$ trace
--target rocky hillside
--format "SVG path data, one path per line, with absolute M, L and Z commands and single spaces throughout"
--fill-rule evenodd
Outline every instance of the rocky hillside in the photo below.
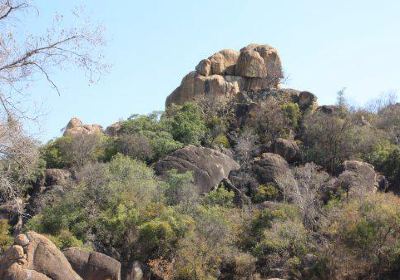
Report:
M 22 189 L 10 200 L 3 193 L 0 208 L 0 242 L 3 247 L 0 271 L 0 279 L 85 279 L 90 280 L 191 279 L 249 279 L 397 279 L 400 272 L 400 200 L 397 196 L 400 186 L 400 104 L 384 96 L 364 108 L 352 108 L 348 105 L 343 91 L 338 92 L 338 104 L 318 106 L 317 96 L 312 93 L 283 87 L 284 75 L 278 51 L 267 45 L 250 44 L 239 51 L 223 50 L 199 62 L 194 71 L 186 75 L 178 88 L 167 97 L 165 112 L 131 116 L 104 129 L 98 124 L 89 125 L 74 117 L 65 127 L 63 136 L 40 147 L 35 163 L 28 176 L 18 181 Z

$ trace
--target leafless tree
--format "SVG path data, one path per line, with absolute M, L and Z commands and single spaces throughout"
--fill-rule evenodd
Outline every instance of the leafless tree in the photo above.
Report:
M 367 103 L 365 107 L 367 111 L 372 113 L 376 113 L 388 106 L 393 105 L 397 102 L 398 99 L 396 91 L 389 91 L 381 94 L 379 97 L 372 100 Z
M 20 198 L 23 193 L 27 189 L 37 170 L 39 160 L 39 156 L 37 143 L 27 136 L 23 129 L 21 124 L 17 121 L 12 119 L 4 119 L 0 121 L 0 212 L 8 214 L 15 224 L 14 229 L 19 230 L 22 226 L 22 215 L 24 212 L 24 206 L 23 202 Z
M 26 35 L 22 32 L 23 28 L 20 23 L 33 13 L 39 16 L 39 11 L 27 0 L 0 0 L 0 24 L 1 28 L 0 41 L 0 113 L 14 118 L 19 117 L 27 117 L 27 112 L 23 110 L 22 105 L 27 99 L 25 89 L 37 79 L 43 77 L 56 92 L 61 93 L 50 72 L 56 68 L 64 70 L 69 67 L 80 67 L 86 72 L 89 82 L 95 82 L 108 67 L 103 61 L 103 56 L 99 50 L 98 46 L 104 46 L 106 42 L 103 37 L 104 27 L 92 25 L 81 9 L 76 9 L 72 14 L 77 25 L 67 28 L 64 23 L 65 19 L 63 15 L 56 15 L 51 26 L 41 35 L 30 34 Z
M 284 191 L 284 197 L 292 203 L 298 206 L 302 215 L 304 225 L 313 228 L 318 222 L 317 220 L 321 212 L 321 202 L 319 198 L 319 191 L 327 181 L 329 179 L 329 175 L 325 172 L 321 172 L 319 167 L 312 163 L 308 163 L 304 166 L 294 168 L 290 174 L 282 174 L 277 181 L 279 187 Z

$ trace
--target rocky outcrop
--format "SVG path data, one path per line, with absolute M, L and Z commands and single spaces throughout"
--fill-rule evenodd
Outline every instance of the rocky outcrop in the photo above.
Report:
M 296 141 L 287 139 L 277 138 L 272 144 L 272 145 L 271 149 L 273 153 L 278 154 L 284 158 L 287 162 L 292 163 L 293 163 L 301 159 L 301 152 L 299 147 Z
M 235 170 L 230 173 L 229 179 L 235 187 L 242 190 L 246 194 L 251 196 L 261 184 L 262 185 L 269 183 L 275 183 L 279 180 L 284 176 L 288 176 L 287 180 L 294 180 L 287 161 L 278 154 L 268 153 L 263 153 L 260 158 L 259 156 L 253 160 L 247 165 L 242 166 L 239 170 Z
M 271 182 L 276 182 L 280 175 L 290 172 L 289 166 L 287 162 L 284 158 L 277 154 L 269 153 L 264 153 L 261 157 L 254 159 L 251 170 L 257 179 L 260 184 L 263 184 Z
M 118 136 L 120 128 L 121 128 L 121 122 L 116 122 L 109 126 L 105 129 L 104 133 L 109 136 Z
M 72 268 L 68 261 L 52 242 L 43 236 L 33 232 L 29 232 L 25 235 L 19 235 L 15 238 L 14 243 L 6 252 L 1 261 L 0 268 L 0 279 L 11 280 L 25 280 L 29 279 L 34 280 L 83 280 Z
M 345 161 L 340 168 L 341 172 L 338 177 L 335 183 L 336 189 L 341 189 L 346 192 L 349 197 L 362 195 L 364 194 L 375 193 L 378 189 L 379 186 L 378 175 L 375 171 L 373 165 L 363 162 L 357 161 L 351 160 L 353 161 Z
M 308 110 L 310 108 L 315 108 L 317 100 L 316 96 L 309 92 L 303 92 L 292 89 L 270 89 L 254 92 L 240 92 L 236 94 L 234 101 L 235 106 L 234 109 L 236 117 L 236 125 L 239 129 L 248 125 L 252 125 L 254 118 L 258 117 L 262 108 L 261 104 L 273 99 L 277 102 L 282 103 L 294 103 L 298 104 L 300 108 L 304 110 Z M 310 95 L 314 96 L 313 98 L 309 97 L 310 98 L 304 99 L 300 105 L 301 96 L 308 96 Z M 308 99 L 309 103 L 305 103 Z
M 237 62 L 236 72 L 239 76 L 251 78 L 262 78 L 267 76 L 267 69 L 263 59 L 257 51 L 251 50 L 246 50 L 242 52 L 241 53 Z
M 71 136 L 71 137 L 79 135 L 85 135 L 98 133 L 102 133 L 104 131 L 103 130 L 102 126 L 95 124 L 87 125 L 83 124 L 83 122 L 77 118 L 72 118 L 67 125 L 64 132 L 63 136 Z
M 212 149 L 190 145 L 175 151 L 169 155 L 160 160 L 154 165 L 154 169 L 157 175 L 162 176 L 166 176 L 169 170 L 176 169 L 178 172 L 183 173 L 189 171 L 193 171 L 194 183 L 197 186 L 201 193 L 206 193 L 218 185 L 223 179 L 228 177 L 230 171 L 237 169 L 240 167 L 232 158 L 218 151 Z
M 64 254 L 74 270 L 85 280 L 120 280 L 121 270 L 121 264 L 116 260 L 110 257 L 100 253 L 96 252 L 91 252 L 79 250 L 78 248 L 69 248 L 63 251 Z
M 39 177 L 34 185 L 33 191 L 28 201 L 27 210 L 31 215 L 41 214 L 43 210 L 46 206 L 50 206 L 59 201 L 63 196 L 65 194 L 65 190 L 68 185 L 68 181 L 73 177 L 69 171 L 62 169 L 46 169 L 43 174 Z
M 252 44 L 240 50 L 240 52 L 233 50 L 223 50 L 206 59 L 201 60 L 196 67 L 196 71 L 191 72 L 184 77 L 180 86 L 166 99 L 166 106 L 173 104 L 182 104 L 188 101 L 192 101 L 205 96 L 211 98 L 221 96 L 232 98 L 239 92 L 244 91 L 257 91 L 265 89 L 278 88 L 279 83 L 283 76 L 281 61 L 279 56 L 277 50 L 267 45 L 260 45 Z
M 313 94 L 307 91 L 304 91 L 299 94 L 299 96 L 298 103 L 300 108 L 303 110 L 308 110 L 306 109 L 315 110 L 318 106 L 318 98 Z

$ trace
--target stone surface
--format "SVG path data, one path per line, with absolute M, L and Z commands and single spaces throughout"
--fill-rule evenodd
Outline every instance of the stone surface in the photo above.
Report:
M 77 118 L 72 118 L 67 125 L 64 132 L 63 136 L 68 136 L 73 137 L 79 135 L 85 135 L 97 133 L 101 133 L 104 131 L 103 130 L 102 126 L 96 124 L 84 125 L 82 121 Z
M 256 158 L 253 162 L 252 167 L 252 171 L 260 184 L 266 184 L 264 183 L 274 182 L 278 179 L 280 175 L 287 173 L 290 170 L 287 162 L 284 158 L 277 154 L 269 153 L 264 153 L 260 158 Z
M 294 180 L 293 176 L 290 170 L 288 162 L 278 154 L 270 153 L 263 153 L 260 158 L 259 156 L 253 160 L 247 165 L 242 166 L 239 170 L 235 170 L 231 172 L 228 178 L 236 188 L 241 189 L 246 195 L 250 196 L 256 191 L 259 186 L 269 183 L 275 183 L 283 176 L 289 176 L 286 180 Z
M 287 139 L 277 138 L 272 145 L 272 152 L 278 154 L 284 158 L 284 159 L 290 163 L 293 163 L 301 159 L 301 152 L 299 147 L 296 142 L 296 141 Z
M 14 239 L 14 244 L 19 245 L 24 247 L 24 246 L 28 245 L 30 241 L 29 241 L 28 237 L 24 234 L 21 234 L 17 235 Z
M 246 50 L 246 51 L 241 52 L 236 67 L 236 71 L 237 75 L 250 78 L 263 78 L 267 76 L 267 69 L 264 63 L 263 59 L 257 51 L 250 50 Z
M 121 122 L 116 122 L 106 128 L 104 132 L 106 135 L 111 136 L 118 136 L 120 127 L 121 127 Z
M 211 61 L 208 59 L 204 59 L 199 62 L 199 63 L 196 67 L 196 72 L 200 74 L 201 75 L 205 76 L 209 76 L 211 73 Z
M 211 98 L 222 95 L 233 99 L 237 93 L 243 91 L 257 91 L 267 89 L 277 88 L 283 76 L 281 61 L 277 51 L 273 48 L 267 45 L 262 45 L 252 44 L 241 50 L 240 52 L 233 50 L 226 49 L 216 53 L 208 58 L 200 61 L 196 67 L 196 71 L 188 73 L 182 80 L 181 85 L 168 96 L 166 103 L 167 107 L 174 103 L 180 105 L 189 101 L 194 101 L 205 96 Z
M 29 241 L 29 243 L 23 247 L 18 245 L 13 245 L 6 252 L 1 261 L 0 268 L 0 279 L 15 280 L 25 280 L 29 279 L 44 280 L 50 279 L 53 280 L 83 280 L 73 269 L 65 257 L 52 242 L 43 236 L 33 232 L 27 232 L 26 237 Z
M 194 183 L 199 189 L 201 193 L 205 193 L 211 190 L 219 184 L 223 179 L 228 177 L 230 171 L 237 169 L 240 167 L 232 158 L 218 151 L 212 149 L 190 145 L 178 150 L 177 150 L 160 160 L 154 165 L 154 169 L 157 175 L 161 176 L 165 176 L 169 170 L 176 169 L 178 172 L 183 173 L 187 171 L 193 171 Z
M 210 57 L 209 56 L 209 60 L 211 65 L 211 73 L 215 75 L 235 75 L 235 70 L 236 66 L 240 53 L 240 52 L 233 50 L 226 49 L 217 53 Z
M 83 279 L 88 280 L 120 280 L 121 270 L 121 264 L 116 260 L 110 257 L 100 253 L 96 252 L 91 252 L 79 250 L 78 248 L 69 248 L 63 251 L 65 256 L 68 260 L 72 267 Z
M 375 193 L 379 187 L 378 176 L 374 169 L 372 165 L 367 163 L 353 160 L 354 161 L 345 161 L 340 168 L 341 172 L 338 177 L 335 183 L 335 188 L 340 188 L 344 190 L 348 193 L 349 197 L 372 193 Z
M 299 107 L 303 110 L 309 109 L 314 110 L 318 107 L 318 101 L 317 97 L 313 94 L 307 91 L 304 91 L 300 93 L 299 98 L 299 102 L 298 100 Z

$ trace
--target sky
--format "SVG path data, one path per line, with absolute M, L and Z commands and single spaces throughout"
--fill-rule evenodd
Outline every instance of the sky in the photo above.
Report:
M 251 43 L 268 44 L 278 49 L 288 80 L 285 87 L 310 91 L 318 96 L 320 104 L 332 104 L 336 102 L 336 92 L 345 87 L 348 99 L 355 105 L 361 105 L 382 93 L 400 89 L 400 15 L 400 1 L 396 0 L 340 0 L 332 1 L 310 0 L 201 0 L 169 0 L 138 1 L 72 0 L 36 0 L 36 4 L 40 13 L 38 18 L 29 19 L 29 27 L 40 33 L 56 12 L 67 16 L 74 7 L 83 5 L 94 21 L 99 22 L 107 28 L 105 35 L 109 43 L 104 49 L 106 61 L 113 65 L 109 73 L 103 76 L 98 84 L 89 85 L 82 71 L 75 69 L 52 71 L 61 92 L 60 96 L 43 81 L 39 81 L 28 90 L 35 102 L 43 104 L 46 114 L 41 118 L 40 132 L 36 137 L 44 142 L 62 135 L 61 130 L 73 116 L 88 124 L 96 123 L 105 127 L 132 114 L 146 114 L 156 110 L 163 110 L 165 99 L 180 83 L 185 74 L 193 70 L 199 61 L 223 49 L 239 49 Z

